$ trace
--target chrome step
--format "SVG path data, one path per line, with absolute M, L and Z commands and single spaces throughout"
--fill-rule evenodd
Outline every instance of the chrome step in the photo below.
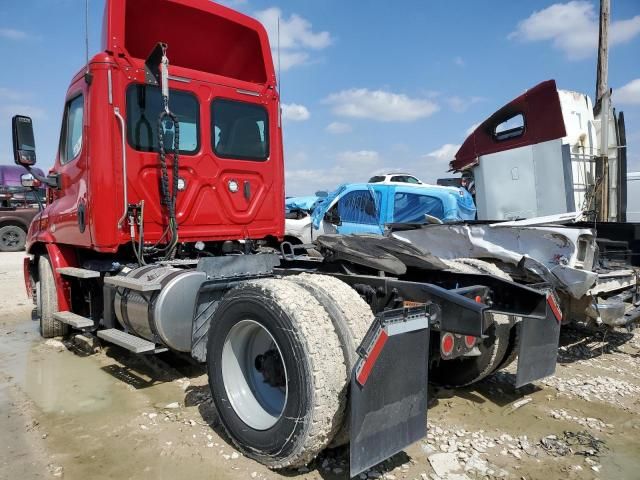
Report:
M 133 278 L 122 276 L 111 276 L 106 278 L 105 276 L 104 283 L 118 287 L 126 288 L 132 290 L 142 292 L 148 292 L 162 289 L 160 283 L 143 279 Z
M 104 340 L 124 348 L 134 353 L 142 353 L 154 351 L 156 348 L 155 344 L 139 337 L 127 333 L 117 329 L 110 329 L 100 330 L 96 333 L 98 337 Z
M 54 319 L 71 326 L 76 329 L 80 329 L 94 326 L 94 321 L 85 317 L 76 314 L 72 312 L 66 311 L 61 311 L 53 314 Z
M 100 278 L 100 272 L 81 268 L 73 267 L 62 267 L 56 269 L 59 274 L 66 276 L 78 278 L 83 279 L 96 278 Z

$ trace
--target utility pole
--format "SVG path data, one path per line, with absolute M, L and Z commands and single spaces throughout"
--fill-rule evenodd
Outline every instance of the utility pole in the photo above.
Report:
M 599 34 L 597 70 L 596 95 L 596 114 L 599 110 L 603 96 L 607 93 L 608 87 L 608 33 L 610 18 L 610 0 L 601 0 L 600 5 Z
M 608 83 L 608 34 L 610 19 L 610 0 L 600 0 L 599 34 L 596 93 L 596 101 L 594 109 L 594 114 L 600 117 L 600 168 L 598 168 L 600 175 L 600 195 L 596 194 L 596 199 L 599 199 L 598 216 L 600 221 L 605 221 L 609 220 L 610 200 L 610 177 L 608 157 L 608 141 L 609 109 L 610 97 Z

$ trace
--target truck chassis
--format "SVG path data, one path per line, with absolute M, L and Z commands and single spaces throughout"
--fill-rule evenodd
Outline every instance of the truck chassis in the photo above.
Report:
M 141 267 L 134 265 L 113 267 L 113 263 L 87 259 L 78 267 L 56 265 L 54 270 L 47 255 L 24 262 L 40 318 L 42 336 L 66 335 L 73 328 L 142 355 L 170 350 L 189 353 L 197 361 L 206 363 L 212 395 L 222 423 L 238 448 L 246 455 L 274 468 L 293 467 L 309 463 L 324 447 L 351 442 L 351 475 L 356 475 L 426 435 L 427 378 L 430 368 L 442 380 L 447 371 L 468 370 L 466 361 L 481 358 L 496 340 L 497 315 L 517 318 L 521 337 L 516 387 L 554 373 L 560 324 L 552 297 L 495 276 L 419 269 L 398 277 L 345 271 L 346 263 L 336 259 L 316 259 L 259 253 L 163 261 Z M 372 430 L 371 422 L 385 416 L 392 405 L 405 405 L 397 410 L 393 421 Z M 69 310 L 57 311 L 58 284 L 72 301 Z

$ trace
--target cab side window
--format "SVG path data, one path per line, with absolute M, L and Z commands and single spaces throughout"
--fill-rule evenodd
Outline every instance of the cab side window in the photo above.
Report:
M 84 99 L 81 94 L 67 102 L 64 113 L 60 145 L 60 164 L 66 164 L 73 160 L 79 155 L 82 150 L 83 136 L 83 125 Z

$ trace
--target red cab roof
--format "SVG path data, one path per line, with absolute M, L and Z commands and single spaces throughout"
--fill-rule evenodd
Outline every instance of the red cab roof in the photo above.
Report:
M 494 113 L 477 127 L 466 139 L 457 152 L 454 160 L 450 162 L 450 171 L 462 171 L 478 164 L 480 156 L 564 137 L 566 133 L 560 102 L 555 80 L 548 80 L 537 85 L 513 100 Z M 521 113 L 524 121 L 524 131 L 520 135 L 509 138 L 498 139 L 495 134 L 497 126 Z

